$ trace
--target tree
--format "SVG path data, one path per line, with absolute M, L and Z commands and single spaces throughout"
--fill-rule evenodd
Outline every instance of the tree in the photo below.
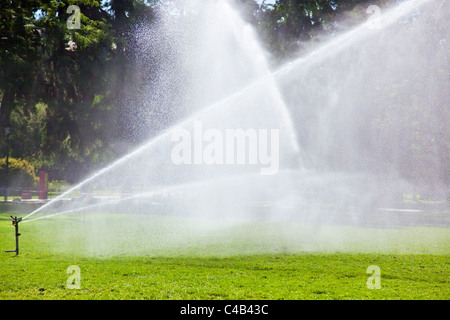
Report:
M 256 19 L 255 26 L 258 30 L 262 41 L 270 52 L 274 54 L 278 63 L 285 61 L 299 54 L 307 43 L 320 36 L 326 35 L 330 35 L 348 28 L 355 24 L 367 19 L 366 9 L 372 4 L 382 6 L 386 6 L 390 2 L 395 2 L 391 0 L 305 0 L 279 0 L 272 4 L 267 4 L 263 1 L 259 7 L 255 12 Z M 247 0 L 247 2 L 253 2 L 253 0 Z
M 101 4 L 95 0 L 8 1 L 0 7 L 0 110 L 0 127 L 13 126 L 12 142 L 12 154 L 18 157 L 25 156 L 38 166 L 52 167 L 52 174 L 72 175 L 72 179 L 78 178 L 81 170 L 86 174 L 87 168 L 99 166 L 115 157 L 119 151 L 114 145 L 114 141 L 120 138 L 121 99 L 134 69 L 128 66 L 127 55 L 130 27 L 139 19 L 151 19 L 153 10 L 144 0 L 115 0 Z M 66 10 L 71 4 L 80 7 L 81 28 L 72 30 L 67 27 L 67 20 L 72 13 Z M 2 138 L 0 145 L 0 154 L 5 152 L 5 142 Z
M 34 14 L 40 5 L 40 1 L 27 1 L 19 0 L 17 1 L 6 1 L 0 8 L 0 53 L 0 94 L 1 98 L 0 119 L 0 127 L 3 128 L 10 125 L 10 116 L 12 111 L 19 104 L 23 104 L 27 113 L 36 92 L 34 77 L 37 71 L 39 56 L 39 49 L 40 35 L 39 30 L 34 23 Z

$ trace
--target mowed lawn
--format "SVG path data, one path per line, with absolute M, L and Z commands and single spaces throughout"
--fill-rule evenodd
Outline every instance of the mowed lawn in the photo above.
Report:
M 107 223 L 93 229 L 104 217 L 94 223 L 87 218 L 80 215 L 20 224 L 20 256 L 9 253 L 0 252 L 0 299 L 156 299 L 161 300 L 184 299 L 229 299 L 233 300 L 318 299 L 432 299 L 446 300 L 450 298 L 449 281 L 448 228 L 424 228 L 412 231 L 412 237 L 405 236 L 406 230 L 384 230 L 376 235 L 392 236 L 392 242 L 396 242 L 395 234 L 402 234 L 401 241 L 411 241 L 411 247 L 417 247 L 414 234 L 429 236 L 417 253 L 405 250 L 395 244 L 385 253 L 371 249 L 363 251 L 356 243 L 355 250 L 324 249 L 308 250 L 300 246 L 288 246 L 288 240 L 281 241 L 277 232 L 263 223 L 241 225 L 232 235 L 226 230 L 217 230 L 184 240 L 180 225 L 164 239 L 161 230 L 163 226 L 169 229 L 177 217 L 153 217 L 140 224 L 132 220 L 134 228 L 130 233 L 138 238 L 126 237 L 119 231 L 127 229 L 126 219 L 121 218 L 120 223 L 114 225 L 114 216 L 107 217 Z M 4 210 L 0 215 L 0 247 L 1 251 L 14 249 L 14 230 L 9 215 L 25 216 L 19 212 Z M 380 289 L 368 289 L 368 283 L 376 284 L 373 274 L 367 272 L 370 265 L 380 269 Z M 141 241 L 147 233 L 152 233 L 145 241 Z M 76 266 L 80 272 L 74 272 L 71 266 Z M 155 229 L 147 228 L 145 223 L 151 224 Z M 180 224 L 185 227 L 190 225 L 185 221 Z M 78 283 L 79 289 L 73 288 Z M 105 250 L 112 247 L 116 250 Z

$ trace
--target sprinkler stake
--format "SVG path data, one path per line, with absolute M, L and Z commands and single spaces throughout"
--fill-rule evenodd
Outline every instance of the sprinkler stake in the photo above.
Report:
M 19 236 L 21 235 L 18 231 L 18 225 L 22 220 L 22 218 L 15 217 L 11 216 L 12 222 L 12 224 L 15 228 L 15 234 L 16 246 L 16 250 L 4 251 L 7 253 L 11 252 L 15 252 L 17 256 L 18 254 L 19 256 Z

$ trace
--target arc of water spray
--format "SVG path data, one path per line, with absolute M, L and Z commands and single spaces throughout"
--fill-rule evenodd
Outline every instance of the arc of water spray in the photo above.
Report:
M 30 219 L 23 221 L 23 223 L 46 219 L 57 216 L 66 215 L 89 209 L 96 208 L 114 203 L 119 203 L 125 201 L 141 198 L 151 198 L 159 196 L 165 194 L 169 193 L 178 192 L 185 189 L 190 190 L 194 188 L 210 184 L 210 183 L 225 182 L 239 178 L 240 179 L 245 179 L 253 177 L 260 177 L 259 173 L 251 173 L 249 174 L 232 176 L 228 176 L 220 179 L 212 179 L 192 182 L 190 183 L 184 183 L 172 186 L 161 188 L 156 191 L 146 192 L 141 192 L 127 197 L 123 197 L 119 199 L 115 199 L 78 208 L 52 214 L 49 214 L 41 217 Z M 282 170 L 285 171 L 290 171 L 288 170 Z
M 212 112 L 221 106 L 226 104 L 242 95 L 247 91 L 259 84 L 263 80 L 269 76 L 267 75 L 261 79 L 256 81 L 248 86 L 212 105 L 192 116 L 184 120 L 177 125 L 171 127 L 165 130 L 159 135 L 130 153 L 117 160 L 111 164 L 95 173 L 90 177 L 66 191 L 49 202 L 24 217 L 23 220 L 27 219 L 33 215 L 43 210 L 55 202 L 63 198 L 69 194 L 79 189 L 88 183 L 105 174 L 120 165 L 142 153 L 167 136 L 176 130 L 182 128 L 202 116 Z
M 282 76 L 290 72 L 296 68 L 307 63 L 310 64 L 314 62 L 313 59 L 316 58 L 315 64 L 321 61 L 320 60 L 345 48 L 345 45 L 348 45 L 357 40 L 357 35 L 370 35 L 377 34 L 382 29 L 390 26 L 397 22 L 404 15 L 420 7 L 426 3 L 433 0 L 411 0 L 401 3 L 397 7 L 386 12 L 381 15 L 380 30 L 368 30 L 372 28 L 372 24 L 369 20 L 353 29 L 345 32 L 341 35 L 317 48 L 308 54 L 284 65 L 273 73 L 274 76 Z
M 269 68 L 266 57 L 257 40 L 257 36 L 253 29 L 250 25 L 246 24 L 243 29 L 242 26 L 234 26 L 233 31 L 235 35 L 235 39 L 239 40 L 241 48 L 247 51 L 246 52 L 247 56 L 258 61 L 263 70 L 264 75 L 263 79 L 267 81 L 267 86 L 270 90 L 269 93 L 274 100 L 278 111 L 282 121 L 280 122 L 286 125 L 289 136 L 289 140 L 291 143 L 291 147 L 295 155 L 300 156 L 300 147 L 293 122 L 289 110 L 284 101 L 281 95 L 278 87 L 275 81 L 274 75 Z M 224 3 L 224 10 L 233 11 L 227 0 Z M 248 37 L 242 37 L 237 34 L 242 32 L 250 34 Z M 248 47 L 253 48 L 249 51 Z M 244 25 L 243 21 L 240 22 Z M 244 41 L 249 43 L 243 43 Z
M 161 189 L 157 192 L 140 193 L 130 196 L 122 198 L 118 200 L 116 199 L 112 201 L 108 201 L 87 206 L 66 211 L 60 212 L 53 214 L 49 214 L 41 217 L 30 219 L 23 221 L 25 223 L 40 220 L 46 219 L 57 216 L 70 214 L 89 209 L 91 209 L 103 206 L 110 204 L 114 202 L 120 202 L 135 199 L 141 197 L 145 197 L 149 198 L 157 196 L 169 191 L 175 191 L 170 188 L 164 188 L 166 189 Z M 177 186 L 177 188 L 181 188 L 181 186 Z
M 160 134 L 132 152 L 120 158 L 111 164 L 97 172 L 87 179 L 76 185 L 44 205 L 24 217 L 24 220 L 41 211 L 62 198 L 108 172 L 132 158 L 133 158 L 146 150 L 155 144 L 160 140 L 166 137 L 175 130 L 183 127 L 187 124 L 191 123 L 200 117 L 211 113 L 218 108 L 224 105 L 229 105 L 233 100 L 238 98 L 267 79 L 271 82 L 271 90 L 275 91 L 277 103 L 281 105 L 279 109 L 283 120 L 291 133 L 290 134 L 294 152 L 298 154 L 299 152 L 299 148 L 293 125 L 286 106 L 282 100 L 281 96 L 275 86 L 273 76 L 266 65 L 264 65 L 266 70 L 265 75 L 242 89 L 200 111 L 196 114 L 182 121 L 178 124 L 167 129 Z
M 202 115 L 210 113 L 214 111 L 222 105 L 235 99 L 242 95 L 249 90 L 267 79 L 274 79 L 275 76 L 280 76 L 304 64 L 309 63 L 311 59 L 319 57 L 325 57 L 344 44 L 354 41 L 357 35 L 363 34 L 367 32 L 367 23 L 360 26 L 350 31 L 349 31 L 310 53 L 304 57 L 299 58 L 293 62 L 286 65 L 271 73 L 270 72 L 242 89 L 219 101 L 196 114 L 188 118 L 177 125 L 170 127 L 158 136 L 150 140 L 139 148 L 117 160 L 108 166 L 97 172 L 87 179 L 76 185 L 39 208 L 35 210 L 23 218 L 24 220 L 41 211 L 50 205 L 95 179 L 101 176 L 127 161 L 143 152 L 160 140 L 167 136 L 176 129 L 181 128 L 185 125 L 197 119 Z M 383 14 L 383 22 L 380 28 L 385 28 L 393 24 L 404 14 L 422 5 L 431 0 L 415 0 L 401 4 L 387 13 Z

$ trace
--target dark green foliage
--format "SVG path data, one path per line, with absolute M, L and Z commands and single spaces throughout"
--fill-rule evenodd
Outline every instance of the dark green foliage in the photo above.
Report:
M 126 35 L 125 31 L 135 19 L 151 16 L 152 9 L 142 1 L 112 1 L 110 8 L 100 6 L 100 2 L 91 0 L 73 1 L 8 1 L 0 7 L 0 130 L 0 155 L 6 155 L 6 141 L 3 135 L 4 127 L 12 126 L 11 144 L 12 156 L 27 158 L 39 167 L 44 166 L 49 167 L 53 175 L 73 180 L 80 178 L 78 168 L 88 169 L 100 166 L 117 155 L 112 142 L 119 138 L 115 133 L 121 130 L 113 130 L 120 115 L 116 101 L 122 92 L 117 88 L 122 88 L 129 71 L 124 63 Z M 66 23 L 71 13 L 66 12 L 69 5 L 79 5 L 81 14 L 81 29 L 68 29 Z M 133 16 L 134 6 L 139 7 L 138 17 Z

